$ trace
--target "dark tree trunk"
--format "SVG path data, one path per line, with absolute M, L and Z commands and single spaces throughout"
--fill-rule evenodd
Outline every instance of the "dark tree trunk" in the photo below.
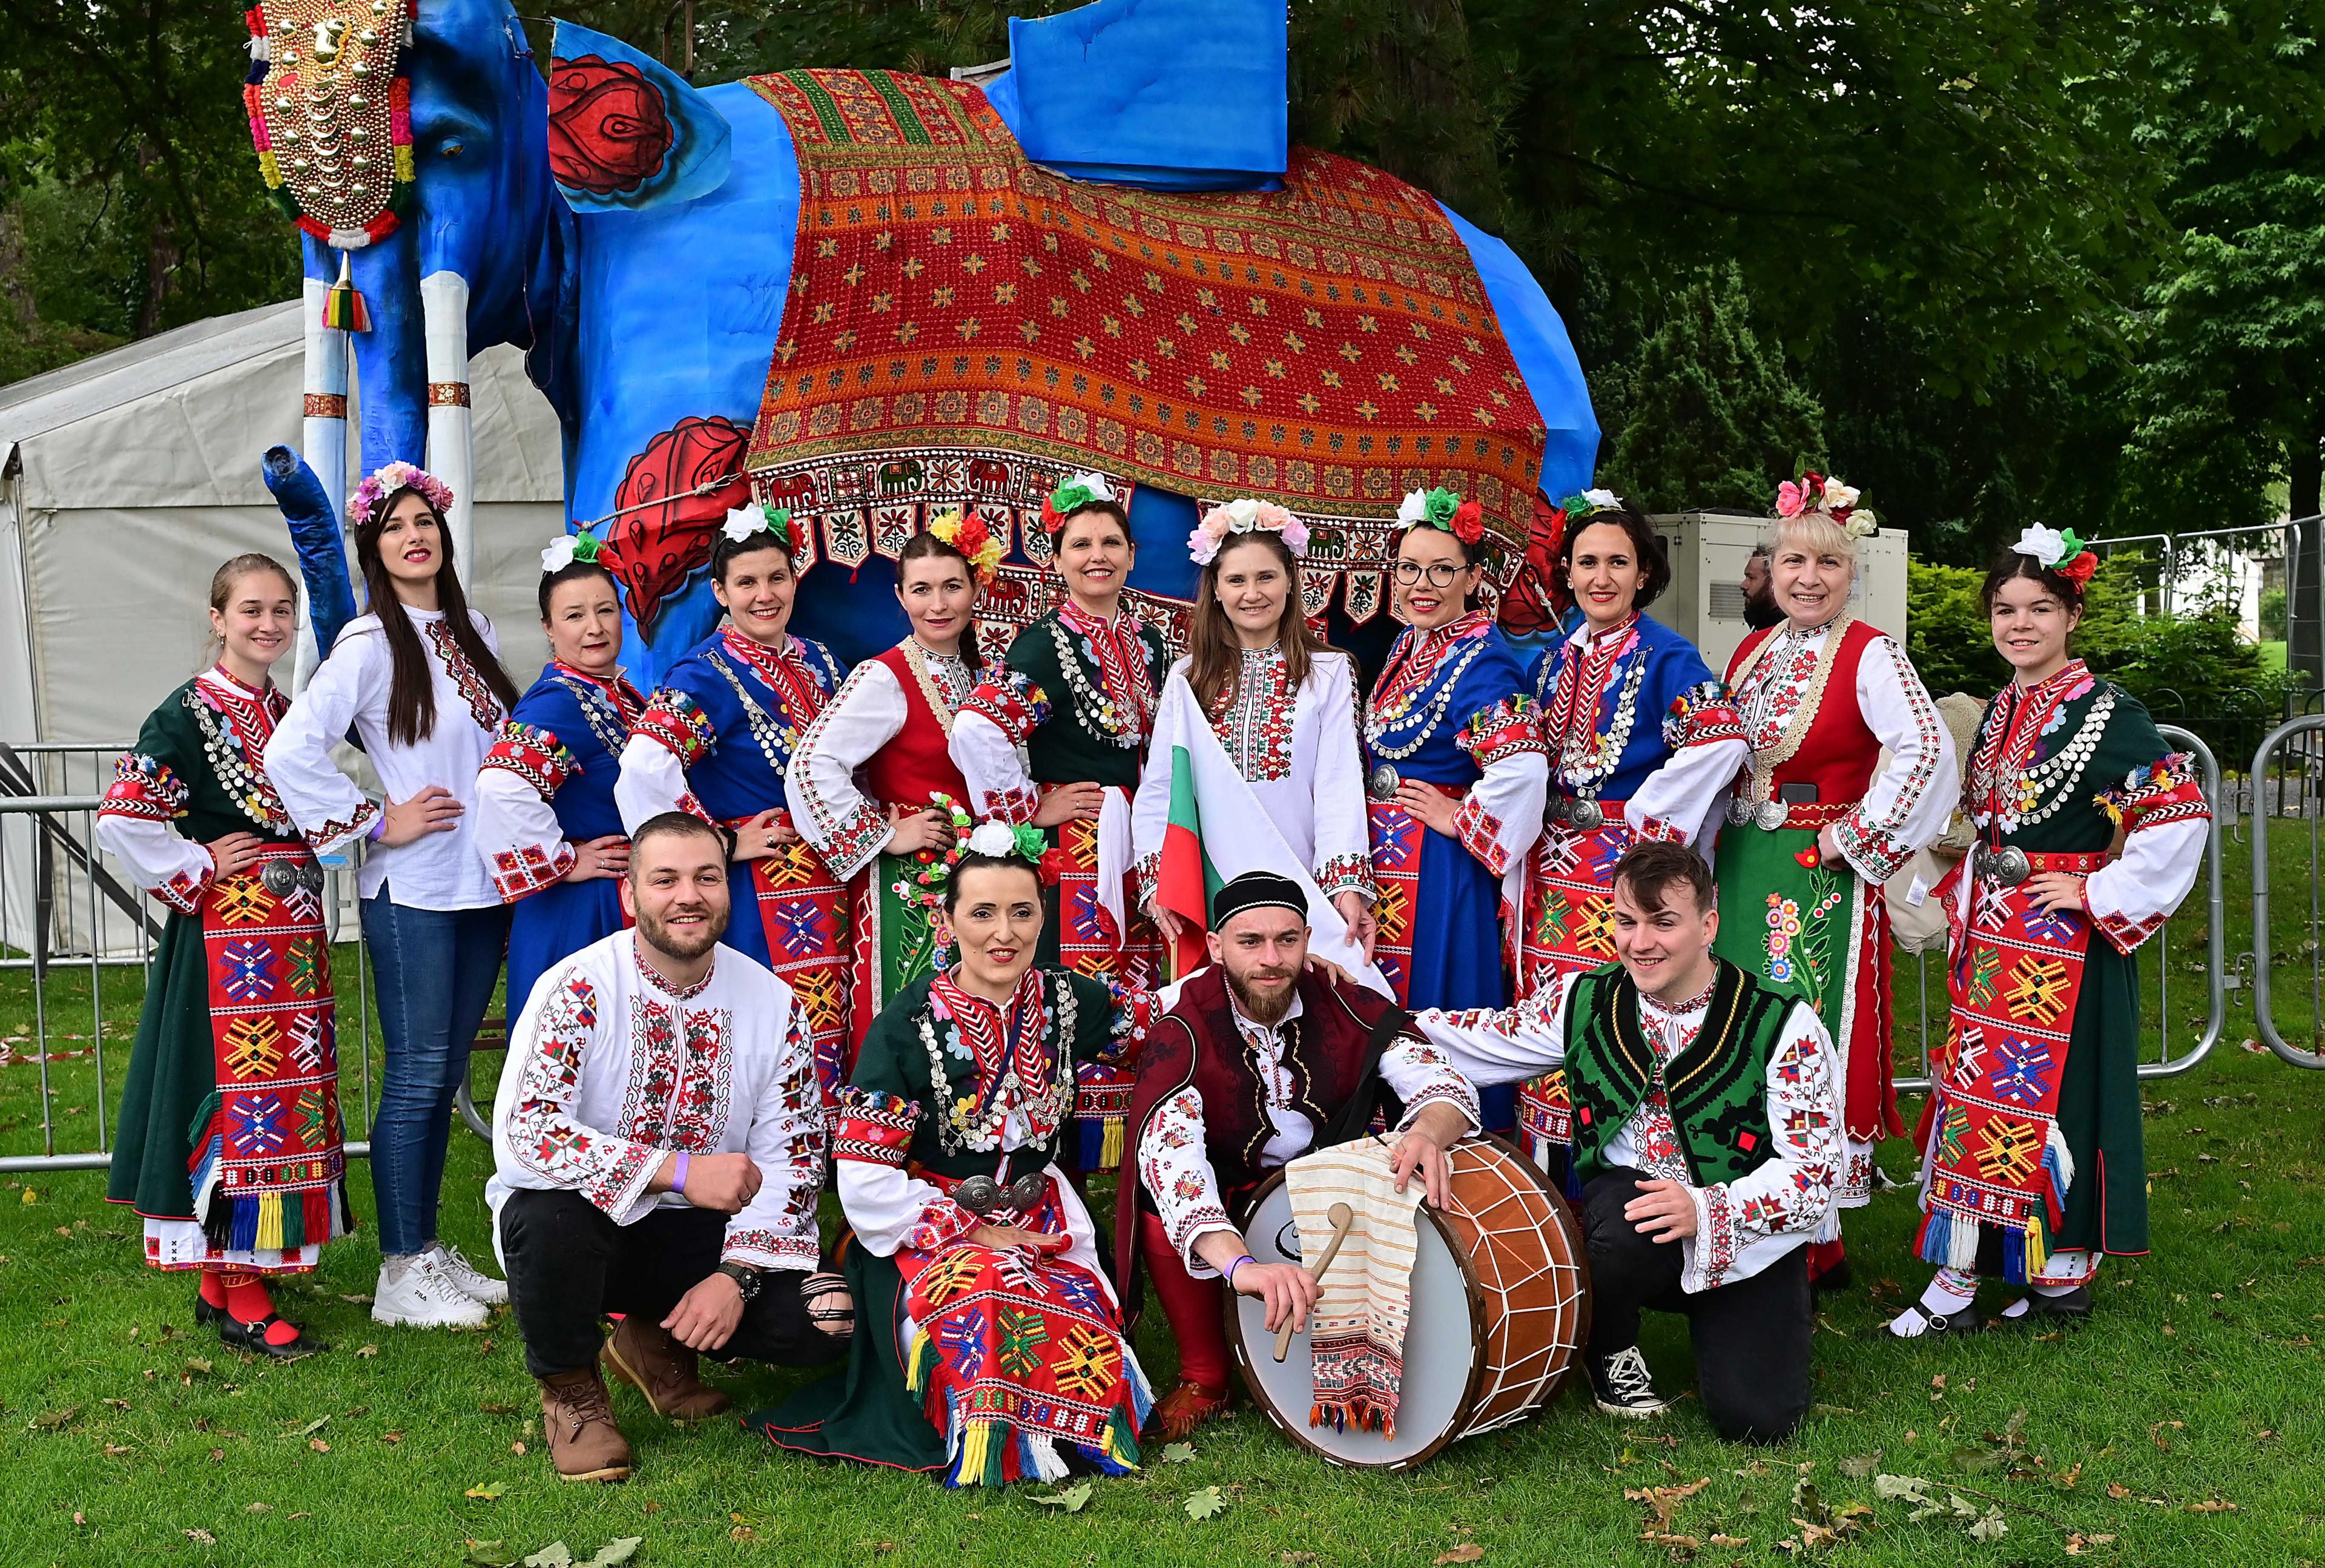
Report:
M 2294 519 L 2308 519 L 2300 534 L 2298 555 L 2290 563 L 2294 578 L 2289 610 L 2288 668 L 2305 677 L 2312 689 L 2325 687 L 2325 624 L 2320 624 L 2320 610 L 2325 601 L 2325 519 L 2320 519 L 2320 491 L 2325 489 L 2325 450 L 2320 450 L 2320 436 L 2325 436 L 2312 419 L 2310 434 L 2292 441 L 2287 462 L 2289 515 Z
M 166 299 L 175 289 L 177 269 L 183 258 L 175 213 L 165 200 L 158 199 L 161 183 L 155 170 L 162 158 L 161 150 L 149 141 L 142 144 L 138 158 L 139 173 L 146 181 L 148 225 L 145 238 L 145 273 L 144 292 L 134 336 L 143 339 L 161 330 Z

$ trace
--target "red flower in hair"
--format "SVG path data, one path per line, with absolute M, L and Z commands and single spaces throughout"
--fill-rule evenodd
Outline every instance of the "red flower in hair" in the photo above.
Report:
M 1053 534 L 1061 531 L 1065 520 L 1064 516 L 1056 511 L 1050 498 L 1045 496 L 1042 504 L 1041 523 L 1044 533 Z
M 2054 569 L 2057 573 L 2074 582 L 2079 589 L 2086 588 L 2098 568 L 2098 561 L 2094 552 L 2087 550 L 2073 558 L 2060 564 Z
M 1071 865 L 1071 858 L 1061 846 L 1052 846 L 1044 852 L 1036 867 L 1038 878 L 1043 886 L 1056 886 Z
M 1467 544 L 1475 545 L 1483 536 L 1482 506 L 1475 498 L 1462 501 L 1454 512 L 1451 521 L 1451 531 L 1457 539 Z

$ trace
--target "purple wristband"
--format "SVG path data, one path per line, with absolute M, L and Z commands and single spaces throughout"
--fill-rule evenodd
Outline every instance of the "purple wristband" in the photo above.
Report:
M 690 1161 L 690 1153 L 681 1151 L 675 1154 L 676 1164 L 672 1191 L 683 1195 Z
M 1234 1287 L 1235 1272 L 1246 1264 L 1255 1264 L 1257 1259 L 1246 1253 L 1229 1265 L 1224 1275 L 1225 1281 L 1231 1291 Z
M 377 842 L 383 838 L 385 829 L 385 818 L 384 810 L 374 820 L 365 837 L 367 842 Z

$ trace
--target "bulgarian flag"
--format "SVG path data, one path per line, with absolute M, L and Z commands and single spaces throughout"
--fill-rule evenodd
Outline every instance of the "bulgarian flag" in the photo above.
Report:
M 1325 897 L 1226 753 L 1181 674 L 1174 672 L 1160 708 L 1147 767 L 1169 767 L 1168 808 L 1157 871 L 1156 903 L 1185 921 L 1188 930 L 1172 956 L 1174 976 L 1182 977 L 1209 961 L 1204 939 L 1211 895 L 1226 882 L 1249 870 L 1265 868 L 1298 883 L 1307 900 L 1311 951 L 1386 995 L 1394 995 L 1386 980 L 1349 940 L 1341 914 Z

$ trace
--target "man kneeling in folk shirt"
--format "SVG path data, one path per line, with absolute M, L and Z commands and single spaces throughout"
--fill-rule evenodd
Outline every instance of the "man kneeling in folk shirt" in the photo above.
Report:
M 1220 1294 L 1208 1281 L 1224 1276 L 1235 1293 L 1263 1298 L 1271 1331 L 1288 1316 L 1301 1330 L 1320 1292 L 1314 1276 L 1300 1266 L 1256 1264 L 1231 1218 L 1271 1171 L 1309 1152 L 1364 1137 L 1377 1109 L 1402 1135 L 1392 1157 L 1399 1192 L 1417 1175 L 1433 1205 L 1444 1202 L 1449 1172 L 1443 1151 L 1478 1123 L 1477 1093 L 1441 1054 L 1413 1034 L 1407 1016 L 1390 999 L 1339 974 L 1309 967 L 1306 899 L 1295 881 L 1255 870 L 1226 883 L 1212 898 L 1209 963 L 1181 982 L 1141 1053 L 1117 1205 L 1117 1276 L 1129 1301 L 1139 1260 L 1151 1275 L 1180 1350 L 1181 1381 L 1153 1409 L 1149 1434 L 1177 1441 L 1226 1407 L 1228 1359 Z
M 545 971 L 514 1028 L 494 1117 L 496 1170 L 486 1189 L 530 1371 L 539 1379 L 551 1459 L 564 1480 L 623 1480 L 633 1463 L 597 1367 L 640 1389 L 657 1415 L 683 1423 L 727 1409 L 728 1396 L 699 1380 L 698 1353 L 800 1366 L 829 1362 L 846 1352 L 853 1312 L 838 1276 L 815 1272 L 820 1256 L 815 1209 L 825 1170 L 826 1132 L 812 1047 L 789 988 L 758 962 L 718 942 L 728 923 L 727 846 L 719 831 L 690 815 L 669 812 L 640 824 L 619 896 L 635 928 L 607 937 Z M 623 1316 L 601 1349 L 601 1316 Z
M 1586 1356 L 1598 1409 L 1644 1418 L 1672 1403 L 1655 1393 L 1636 1341 L 1642 1307 L 1683 1313 L 1690 1318 L 1700 1399 L 1713 1427 L 1728 1440 L 1776 1442 L 1792 1433 L 1809 1406 L 1812 1311 L 1803 1247 L 1835 1233 L 1831 1193 L 1844 1155 L 1837 1056 L 1815 1010 L 1711 954 L 1718 920 L 1711 870 L 1693 850 L 1674 842 L 1637 843 L 1616 865 L 1612 894 L 1618 964 L 1555 981 L 1511 1009 L 1420 1013 L 1414 1025 L 1479 1085 L 1561 1074 L 1590 1267 L 1591 1327 Z

